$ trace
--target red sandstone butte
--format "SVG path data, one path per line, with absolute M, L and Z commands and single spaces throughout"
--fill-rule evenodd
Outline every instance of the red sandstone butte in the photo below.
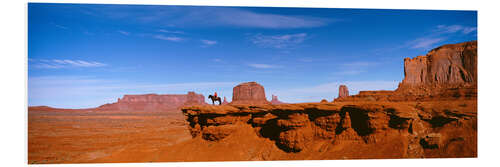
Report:
M 225 96 L 223 99 L 222 105 L 224 105 L 229 104 L 229 103 L 226 98 Z
M 266 100 L 264 87 L 261 85 L 255 82 L 248 82 L 237 85 L 233 89 L 233 93 L 232 102 L 229 104 L 254 104 L 252 105 L 259 104 L 270 104 L 270 102 Z
M 340 85 L 339 88 L 339 93 L 338 98 L 346 97 L 349 96 L 349 92 L 347 86 L 345 85 Z
M 343 101 L 415 101 L 442 100 L 477 99 L 477 41 L 470 41 L 461 43 L 444 45 L 431 50 L 426 55 L 413 58 L 404 58 L 404 78 L 395 91 L 362 91 L 357 95 L 349 96 L 335 99 L 336 102 Z
M 272 96 L 271 104 L 284 104 L 284 102 L 279 101 L 277 96 L 273 95 Z

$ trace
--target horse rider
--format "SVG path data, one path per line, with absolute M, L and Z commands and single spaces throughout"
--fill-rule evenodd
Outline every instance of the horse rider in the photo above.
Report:
M 217 92 L 215 92 L 214 95 L 215 98 L 217 98 Z

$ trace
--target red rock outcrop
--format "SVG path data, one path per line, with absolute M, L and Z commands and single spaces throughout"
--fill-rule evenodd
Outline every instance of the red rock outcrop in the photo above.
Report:
M 233 92 L 232 101 L 230 104 L 271 104 L 266 99 L 264 87 L 261 85 L 255 82 L 248 82 L 240 84 L 233 88 Z
M 279 101 L 277 96 L 273 95 L 272 94 L 272 99 L 270 103 L 273 104 L 285 104 L 283 102 Z
M 472 99 L 477 99 L 477 41 L 473 41 L 454 44 L 444 45 L 430 51 L 424 56 L 418 56 L 414 58 L 404 58 L 404 72 L 405 76 L 403 80 L 395 91 L 362 91 L 357 95 L 339 98 L 335 99 L 336 102 L 345 101 L 416 101 L 443 100 Z
M 405 95 L 423 96 L 427 97 L 434 96 L 446 95 L 446 92 L 455 91 L 460 95 L 460 91 L 465 93 L 469 92 L 470 94 L 465 96 L 470 96 L 476 93 L 473 89 L 477 89 L 477 41 L 472 41 L 463 43 L 444 45 L 430 51 L 424 56 L 418 56 L 414 58 L 405 58 L 404 63 L 404 71 L 405 77 L 396 90 L 397 93 Z
M 132 95 L 124 95 L 122 99 L 118 98 L 118 101 L 114 103 L 102 105 L 97 108 L 97 110 L 102 110 L 125 111 L 162 111 L 176 109 L 183 106 L 198 105 L 206 104 L 204 100 L 205 100 L 203 95 L 192 92 L 188 92 L 188 94 L 166 94 L 162 95 L 156 94 Z
M 478 106 L 475 100 L 468 100 L 459 102 L 449 101 L 444 104 L 438 101 L 413 103 L 403 102 L 361 102 L 309 103 L 270 105 L 236 105 L 214 106 L 194 106 L 181 108 L 189 123 L 189 128 L 193 137 L 214 142 L 231 142 L 224 140 L 239 131 L 246 131 L 249 124 L 254 130 L 254 134 L 260 138 L 265 138 L 275 142 L 277 148 L 289 153 L 298 153 L 306 151 L 310 156 L 315 151 L 323 157 L 329 155 L 341 155 L 345 158 L 412 158 L 435 157 L 477 157 L 477 114 L 474 109 Z M 321 146 L 330 148 L 316 150 L 316 143 L 325 143 L 324 142 L 332 144 Z
M 477 80 L 477 41 L 473 41 L 471 42 L 467 42 L 456 44 L 443 45 L 443 46 L 433 49 L 424 56 L 418 56 L 412 59 L 408 58 L 404 58 L 404 67 L 405 77 L 400 86 L 434 85 L 436 84 L 441 85 L 453 85 L 476 84 Z
M 339 91 L 338 98 L 341 98 L 349 96 L 349 92 L 348 89 L 346 85 L 340 85 L 339 87 Z
M 223 99 L 222 105 L 224 105 L 229 104 L 229 103 L 226 98 L 225 96 Z

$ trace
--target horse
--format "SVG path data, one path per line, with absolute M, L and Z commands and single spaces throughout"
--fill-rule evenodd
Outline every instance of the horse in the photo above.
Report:
M 212 104 L 215 105 L 215 103 L 213 102 L 218 101 L 219 103 L 220 106 L 221 104 L 221 98 L 220 97 L 216 97 L 212 95 L 209 95 L 208 98 L 212 100 Z

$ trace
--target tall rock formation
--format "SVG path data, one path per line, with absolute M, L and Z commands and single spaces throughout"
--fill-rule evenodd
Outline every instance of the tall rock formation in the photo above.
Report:
M 473 41 L 454 44 L 450 44 L 441 46 L 430 51 L 424 56 L 418 56 L 414 58 L 404 58 L 404 71 L 405 77 L 398 87 L 396 93 L 401 95 L 411 95 L 425 97 L 441 97 L 445 98 L 452 97 L 477 97 L 477 41 Z
M 271 104 L 285 104 L 283 102 L 279 101 L 277 96 L 273 95 L 272 96 Z
M 229 104 L 229 103 L 226 98 L 225 96 L 223 99 L 222 105 Z
M 473 99 L 477 98 L 477 41 L 470 41 L 461 43 L 444 45 L 431 50 L 426 55 L 413 58 L 404 58 L 404 78 L 395 91 L 362 91 L 357 95 L 350 96 L 335 99 L 335 101 L 416 101 L 436 100 Z
M 189 92 L 186 94 L 165 94 L 161 95 L 157 94 L 130 95 L 125 95 L 120 99 L 119 97 L 117 102 L 109 104 L 104 104 L 97 108 L 99 110 L 127 111 L 162 111 L 176 109 L 183 106 L 198 105 L 205 104 L 205 100 L 203 95 L 193 92 Z
M 477 84 L 477 41 L 472 41 L 463 43 L 444 45 L 434 49 L 429 52 L 424 56 L 418 56 L 412 59 L 408 58 L 404 58 L 404 68 L 405 77 L 400 86 L 418 86 L 425 85 L 429 86 L 442 85 L 440 86 L 449 85 L 473 85 Z
M 233 88 L 233 93 L 232 102 L 229 104 L 271 104 L 266 99 L 265 95 L 265 91 L 263 86 L 255 82 L 248 82 L 240 84 Z
M 340 85 L 339 87 L 339 91 L 338 98 L 341 98 L 349 96 L 349 92 L 348 89 L 346 85 Z

